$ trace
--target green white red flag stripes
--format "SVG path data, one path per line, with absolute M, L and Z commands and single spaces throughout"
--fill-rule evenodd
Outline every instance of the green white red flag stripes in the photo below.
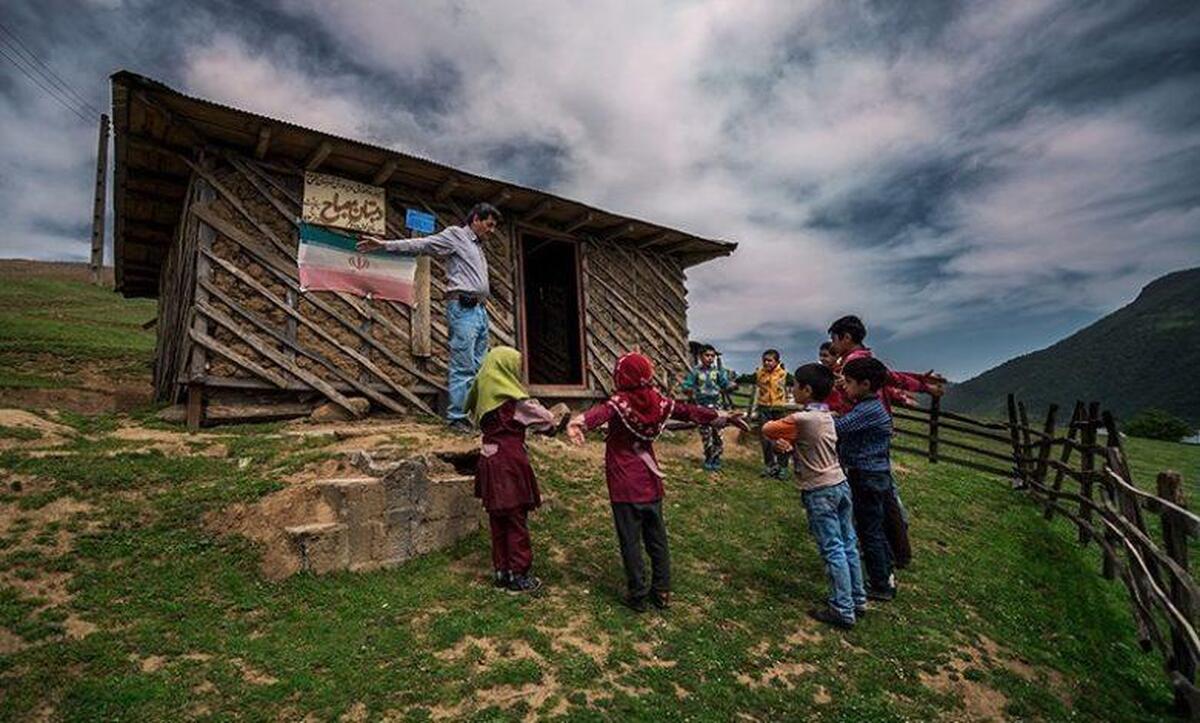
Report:
M 396 255 L 383 251 L 366 254 L 359 253 L 355 247 L 356 237 L 302 222 L 300 226 L 300 241 L 298 257 L 300 285 L 304 291 L 341 291 L 374 298 L 400 301 L 410 305 L 414 304 L 414 279 L 416 267 L 416 258 Z

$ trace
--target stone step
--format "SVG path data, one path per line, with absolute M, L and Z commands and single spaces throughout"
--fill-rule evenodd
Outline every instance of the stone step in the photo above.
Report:
M 351 562 L 350 549 L 350 538 L 347 525 L 340 523 L 314 523 L 283 528 L 300 556 L 302 570 L 319 574 L 347 568 Z

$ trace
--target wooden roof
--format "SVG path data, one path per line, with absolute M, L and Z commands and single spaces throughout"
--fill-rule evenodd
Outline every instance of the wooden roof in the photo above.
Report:
M 159 270 L 178 221 L 190 171 L 179 155 L 191 157 L 197 147 L 208 146 L 235 150 L 286 165 L 320 171 L 380 185 L 393 182 L 443 198 L 454 196 L 467 201 L 490 200 L 516 220 L 537 219 L 538 224 L 582 236 L 609 239 L 676 256 L 686 267 L 733 253 L 737 243 L 698 237 L 685 232 L 613 213 L 531 188 L 458 170 L 429 160 L 337 136 L 183 94 L 159 82 L 126 70 L 111 75 L 115 137 L 114 201 L 115 211 L 114 244 L 116 289 L 126 296 L 157 296 Z

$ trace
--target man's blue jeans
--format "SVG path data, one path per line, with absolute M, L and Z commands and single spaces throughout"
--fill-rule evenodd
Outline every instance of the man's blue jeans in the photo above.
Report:
M 849 474 L 856 528 L 862 540 L 863 561 L 872 588 L 882 592 L 893 590 L 895 586 L 892 555 L 884 527 L 887 501 L 895 495 L 894 482 L 890 471 L 867 471 L 851 470 Z
M 464 405 L 467 394 L 488 349 L 489 320 L 485 304 L 481 301 L 471 308 L 463 307 L 457 298 L 450 300 L 446 307 L 446 313 L 449 330 L 450 357 L 448 367 L 448 384 L 449 406 L 447 412 L 447 421 L 466 420 Z
M 867 601 L 853 520 L 853 508 L 849 483 L 843 481 L 835 485 L 802 492 L 802 501 L 806 510 L 809 526 L 825 564 L 831 588 L 829 606 L 841 616 L 844 621 L 851 623 L 855 622 L 855 609 L 864 607 Z

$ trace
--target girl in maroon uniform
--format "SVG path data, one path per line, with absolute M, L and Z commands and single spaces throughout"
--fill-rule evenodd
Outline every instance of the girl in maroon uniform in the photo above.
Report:
M 607 484 L 628 587 L 627 604 L 637 612 L 646 611 L 648 598 L 659 608 L 668 608 L 670 595 L 670 564 L 665 525 L 662 512 L 663 474 L 658 465 L 652 445 L 670 418 L 703 425 L 724 426 L 729 420 L 741 425 L 740 414 L 733 414 L 670 399 L 654 388 L 654 369 L 652 361 L 640 353 L 627 353 L 617 360 L 613 376 L 617 391 L 613 396 L 571 420 L 567 430 L 573 442 L 583 445 L 585 432 L 607 423 L 605 464 Z M 650 557 L 652 573 L 650 585 L 646 584 L 641 547 L 643 543 Z
M 476 474 L 475 495 L 481 499 L 489 517 L 495 585 L 517 593 L 531 592 L 541 587 L 541 580 L 529 574 L 532 562 L 531 542 L 527 524 L 527 513 L 541 504 L 540 494 L 525 446 L 526 429 L 552 436 L 556 431 L 553 415 L 536 400 L 530 398 L 521 382 L 521 354 L 516 349 L 502 346 L 491 349 L 485 357 L 466 400 L 466 406 L 480 427 L 482 443 Z

